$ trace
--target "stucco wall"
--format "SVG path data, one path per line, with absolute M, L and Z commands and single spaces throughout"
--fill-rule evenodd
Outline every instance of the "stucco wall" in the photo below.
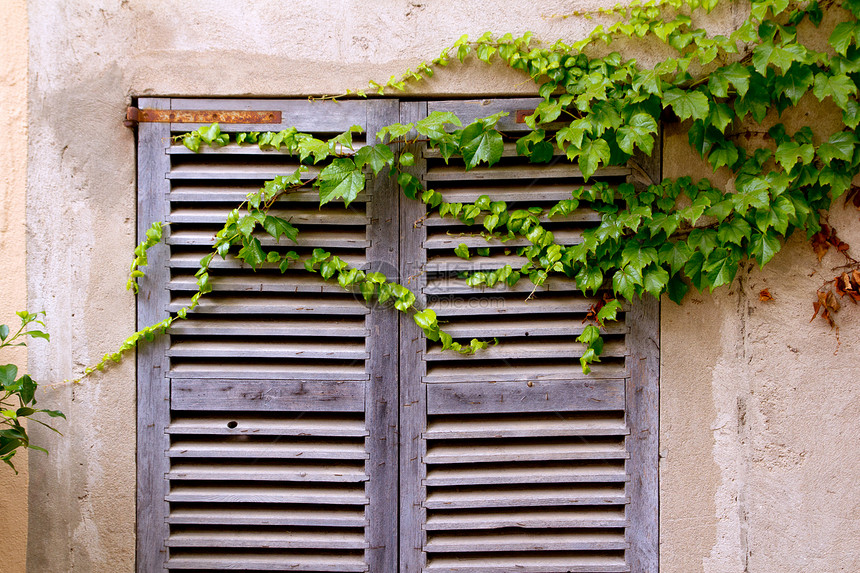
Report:
M 15 312 L 26 308 L 25 243 L 26 232 L 25 213 L 27 132 L 27 31 L 26 2 L 22 0 L 4 0 L 0 14 L 0 89 L 0 164 L 0 272 L 0 323 L 14 327 L 18 321 Z M 4 571 L 10 573 L 22 573 L 25 569 L 27 530 L 28 452 L 19 450 L 14 459 L 18 475 L 4 464 L 0 468 L 0 515 L 5 516 L 3 520 L 3 541 L 0 545 L 0 562 Z M 26 365 L 26 350 L 19 348 L 3 349 L 0 355 L 0 364 L 15 363 L 23 373 Z
M 212 95 L 293 96 L 341 92 L 429 59 L 465 32 L 532 30 L 545 39 L 581 37 L 592 23 L 549 17 L 570 10 L 570 2 L 492 1 L 473 2 L 402 0 L 255 2 L 79 1 L 30 1 L 30 120 L 28 214 L 28 279 L 31 308 L 46 308 L 53 339 L 48 349 L 30 352 L 31 367 L 43 380 L 71 378 L 120 342 L 134 327 L 134 297 L 123 289 L 134 240 L 135 202 L 134 136 L 120 122 L 131 95 Z M 807 245 L 795 237 L 767 270 L 745 269 L 731 288 L 692 296 L 682 308 L 665 301 L 662 310 L 661 493 L 662 571 L 672 573 L 851 571 L 860 563 L 858 507 L 860 494 L 851 487 L 860 465 L 854 458 L 860 392 L 855 387 L 857 361 L 857 310 L 845 310 L 839 352 L 834 334 L 817 322 L 810 324 L 812 295 L 839 259 L 829 256 L 821 268 Z M 135 411 L 132 360 L 79 386 L 64 386 L 45 397 L 70 415 L 64 439 L 33 431 L 52 450 L 51 458 L 31 458 L 30 525 L 29 571 L 132 571 L 134 544 L 134 445 Z M 525 78 L 498 68 L 454 65 L 412 92 L 416 94 L 517 94 L 531 89 Z M 666 138 L 666 175 L 682 173 L 697 165 L 685 148 L 683 126 L 669 126 Z M 849 241 L 860 245 L 855 213 L 836 209 L 833 218 Z M 739 18 L 738 10 L 725 8 L 711 19 L 716 31 L 723 31 Z M 759 303 L 758 292 L 767 286 L 776 301 Z M 657 53 L 643 48 L 634 55 L 653 60 Z

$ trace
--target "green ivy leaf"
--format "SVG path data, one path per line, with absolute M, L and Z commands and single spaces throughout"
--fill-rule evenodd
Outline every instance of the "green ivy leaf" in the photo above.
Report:
M 719 225 L 717 233 L 718 240 L 723 244 L 733 243 L 740 246 L 744 240 L 749 238 L 751 232 L 751 228 L 748 222 L 742 218 L 738 217 L 733 218 L 725 221 Z
M 693 253 L 689 246 L 682 239 L 681 241 L 664 243 L 660 248 L 658 254 L 659 262 L 665 265 L 669 265 L 671 272 L 673 275 L 683 268 Z
M 463 259 L 470 260 L 470 255 L 468 247 L 465 243 L 460 243 L 454 250 L 456 256 Z
M 724 103 L 717 103 L 711 106 L 708 121 L 722 133 L 724 132 L 726 127 L 731 123 L 734 117 L 734 113 L 728 105 Z
M 641 269 L 629 265 L 620 269 L 615 272 L 612 279 L 613 291 L 617 294 L 621 295 L 628 300 L 632 301 L 636 293 L 636 287 L 642 285 L 643 278 Z
M 620 149 L 628 154 L 633 154 L 635 147 L 642 149 L 646 154 L 650 156 L 653 150 L 654 140 L 652 134 L 656 134 L 658 129 L 656 121 L 650 115 L 643 113 L 638 113 L 631 118 L 626 125 L 621 126 L 617 131 L 617 143 Z
M 668 284 L 670 276 L 668 272 L 662 267 L 653 265 L 644 272 L 644 289 L 653 296 L 659 298 L 660 295 L 665 289 Z
M 675 88 L 665 91 L 663 100 L 664 106 L 671 106 L 680 119 L 684 120 L 692 117 L 694 119 L 704 119 L 708 116 L 709 110 L 709 105 L 708 98 L 702 93 L 698 91 L 685 91 Z
M 585 294 L 589 289 L 594 293 L 602 287 L 604 278 L 601 269 L 597 266 L 590 267 L 584 265 L 576 276 L 575 278 L 578 288 Z
M 443 139 L 448 133 L 445 129 L 446 124 L 451 124 L 459 127 L 463 125 L 460 120 L 455 114 L 448 112 L 432 111 L 427 117 L 417 122 L 415 126 L 417 132 L 432 139 Z
M 715 288 L 732 282 L 738 270 L 738 259 L 731 249 L 718 248 L 714 250 L 708 258 L 704 268 L 707 273 L 707 278 L 712 292 Z
M 769 229 L 764 234 L 760 233 L 754 233 L 751 239 L 749 247 L 749 252 L 755 259 L 761 267 L 773 258 L 774 255 L 780 250 L 781 246 L 775 234 L 773 229 Z
M 776 76 L 774 82 L 776 93 L 784 95 L 796 106 L 802 97 L 814 83 L 814 75 L 811 66 L 803 65 L 792 65 L 790 69 L 782 76 Z
M 706 229 L 696 228 L 691 231 L 688 237 L 687 242 L 689 246 L 696 251 L 701 252 L 704 256 L 708 256 L 718 245 L 717 235 L 717 231 L 710 229 Z
M 756 225 L 763 233 L 772 227 L 782 234 L 785 234 L 791 218 L 795 216 L 795 210 L 792 201 L 788 198 L 781 195 L 775 199 L 769 208 L 759 209 L 756 211 L 755 218 Z
M 282 236 L 286 236 L 287 238 L 295 243 L 298 235 L 298 229 L 284 219 L 271 215 L 267 215 L 263 223 L 263 226 L 267 233 L 274 237 L 276 241 L 279 241 Z
M 606 141 L 602 139 L 597 139 L 593 140 L 587 139 L 581 150 L 578 163 L 581 171 L 587 181 L 601 165 L 608 163 L 611 155 L 610 147 Z
M 814 159 L 815 149 L 811 144 L 801 144 L 789 141 L 779 145 L 775 153 L 775 159 L 783 168 L 787 172 L 791 170 L 798 161 L 805 165 L 810 163 Z
M 404 136 L 414 129 L 415 125 L 411 123 L 407 124 L 394 123 L 390 125 L 385 126 L 376 133 L 376 140 L 384 143 L 386 135 L 388 136 L 390 141 Z
M 850 45 L 854 43 L 856 22 L 849 21 L 838 23 L 829 37 L 829 43 L 838 54 L 845 56 Z
M 640 270 L 652 263 L 658 262 L 658 255 L 656 249 L 652 247 L 644 247 L 637 241 L 631 241 L 624 248 L 621 255 L 622 265 L 625 266 L 629 265 Z
M 256 269 L 260 267 L 266 258 L 266 254 L 263 250 L 260 241 L 254 237 L 249 238 L 243 238 L 243 248 L 238 252 L 237 257 L 243 260 L 253 268 Z
M 357 169 L 362 169 L 365 165 L 369 166 L 376 176 L 386 165 L 390 166 L 393 164 L 394 156 L 392 149 L 387 145 L 383 144 L 377 144 L 375 145 L 367 145 L 359 149 L 356 153 L 354 158 L 355 164 Z
M 680 305 L 689 288 L 687 284 L 682 280 L 680 276 L 676 275 L 670 278 L 667 287 L 667 292 L 670 300 Z
M 853 132 L 846 131 L 842 131 L 833 134 L 828 141 L 820 145 L 818 151 L 818 155 L 824 162 L 828 164 L 835 159 L 849 161 L 852 159 L 856 142 L 856 137 Z
M 846 109 L 849 96 L 857 94 L 857 88 L 853 81 L 846 75 L 842 74 L 834 75 L 829 75 L 819 72 L 815 77 L 813 92 L 816 97 L 819 101 L 823 101 L 829 95 L 840 109 Z
M 486 128 L 480 120 L 469 125 L 463 130 L 460 141 L 461 151 L 466 164 L 466 170 L 470 170 L 482 162 L 486 162 L 490 167 L 501 159 L 504 147 L 502 135 L 493 128 Z
M 748 69 L 739 63 L 735 63 L 715 70 L 709 77 L 709 89 L 714 96 L 721 97 L 727 97 L 729 84 L 733 86 L 739 95 L 744 96 L 749 88 L 749 80 L 750 74 Z
M 317 182 L 320 192 L 320 205 L 323 205 L 335 199 L 342 198 L 347 207 L 365 187 L 365 176 L 352 160 L 348 158 L 336 158 L 320 172 Z

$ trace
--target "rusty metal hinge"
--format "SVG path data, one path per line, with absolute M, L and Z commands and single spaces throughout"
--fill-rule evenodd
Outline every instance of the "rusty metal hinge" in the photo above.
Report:
M 151 109 L 139 109 L 130 105 L 127 110 L 126 119 L 123 124 L 132 128 L 140 122 L 185 123 L 210 123 L 217 122 L 227 124 L 279 124 L 282 120 L 282 115 L 280 110 L 258 111 L 236 110 L 173 110 Z
M 535 108 L 530 110 L 516 110 L 515 123 L 520 124 L 525 123 L 525 117 L 534 114 Z

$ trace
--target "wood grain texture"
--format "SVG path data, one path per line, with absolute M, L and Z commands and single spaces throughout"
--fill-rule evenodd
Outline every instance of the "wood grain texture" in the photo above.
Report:
M 480 413 L 574 411 L 619 410 L 624 409 L 624 380 L 533 381 L 530 385 L 524 382 L 437 384 L 428 385 L 427 396 L 429 414 L 455 414 Z
M 165 543 L 168 533 L 166 518 L 169 509 L 165 499 L 168 489 L 167 473 L 170 467 L 165 452 L 170 446 L 165 430 L 169 422 L 169 395 L 168 362 L 165 352 L 169 342 L 168 337 L 162 336 L 138 348 L 137 358 L 137 513 L 137 572 L 142 573 L 163 572 L 167 558 Z M 169 192 L 169 181 L 165 178 L 171 165 L 166 150 L 170 144 L 168 124 L 142 123 L 138 128 L 138 238 L 142 238 L 152 223 L 165 220 L 167 213 L 166 197 Z M 166 309 L 169 298 L 165 286 L 169 277 L 167 264 L 168 250 L 166 245 L 160 243 L 148 252 L 147 276 L 140 280 L 140 292 L 138 296 L 138 329 L 153 324 L 167 317 Z M 155 109 L 169 109 L 169 100 L 144 98 L 139 101 L 140 106 Z
M 366 442 L 368 454 L 367 471 L 369 478 L 366 489 L 370 503 L 367 508 L 368 527 L 366 535 L 369 546 L 365 554 L 370 571 L 396 571 L 398 558 L 398 496 L 392 493 L 397 491 L 399 478 L 398 427 L 399 410 L 397 401 L 399 372 L 399 313 L 391 308 L 376 303 L 365 321 L 368 329 L 367 348 L 370 356 L 366 363 L 370 381 L 367 390 L 366 419 L 369 432 Z M 367 228 L 367 239 L 371 245 L 367 250 L 368 270 L 382 272 L 391 280 L 396 280 L 400 253 L 399 225 L 399 191 L 393 179 L 382 174 L 370 181 L 373 202 L 369 206 L 370 224 Z M 383 127 L 399 121 L 399 103 L 395 100 L 375 100 L 367 103 L 367 133 L 374 134 Z
M 425 476 L 423 435 L 426 425 L 424 384 L 425 364 L 422 358 L 426 343 L 424 335 L 414 322 L 411 316 L 403 314 L 400 318 L 400 417 L 401 421 L 400 462 L 401 466 L 400 489 L 400 573 L 417 573 L 424 570 L 425 562 L 423 548 L 426 536 L 422 527 L 426 517 L 426 511 L 422 504 L 424 492 L 422 482 Z M 423 298 L 420 294 L 425 281 L 424 272 L 426 253 L 422 246 L 426 236 L 426 228 L 420 222 L 426 213 L 425 206 L 418 201 L 402 200 L 400 212 L 400 232 L 402 239 L 400 263 L 400 281 L 418 295 L 417 306 L 423 307 Z M 401 103 L 401 123 L 416 122 L 427 115 L 427 104 L 419 102 Z M 425 172 L 426 161 L 418 148 L 412 148 L 416 161 L 411 170 L 416 176 Z
M 202 411 L 223 410 L 244 412 L 251 411 L 322 411 L 359 412 L 365 410 L 365 383 L 361 381 L 326 381 L 316 380 L 294 381 L 211 379 L 183 379 L 174 379 L 171 390 L 171 402 L 173 409 Z
M 629 520 L 632 525 L 628 532 L 630 541 L 629 560 L 632 571 L 647 573 L 657 573 L 659 565 L 659 479 L 658 475 L 659 449 L 659 301 L 650 296 L 645 296 L 629 313 L 630 332 L 628 336 L 631 353 L 628 357 L 630 377 L 627 384 L 626 394 L 629 432 L 628 449 L 630 456 L 628 463 L 630 505 L 627 510 Z

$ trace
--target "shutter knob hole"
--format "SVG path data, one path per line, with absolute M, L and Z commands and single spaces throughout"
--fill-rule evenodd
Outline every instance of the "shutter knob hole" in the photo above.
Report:
M 231 421 L 227 423 L 227 427 L 231 429 L 235 429 L 238 425 L 239 424 L 235 421 Z

